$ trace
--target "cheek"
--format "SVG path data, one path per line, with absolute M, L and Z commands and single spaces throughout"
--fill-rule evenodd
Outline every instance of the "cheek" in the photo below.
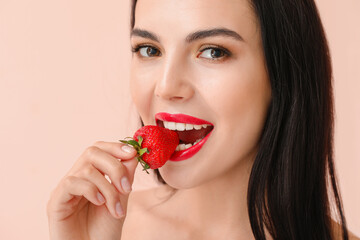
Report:
M 271 98 L 271 89 L 265 69 L 257 67 L 248 67 L 243 70 L 238 68 L 231 69 L 234 71 L 228 71 L 220 77 L 222 83 L 215 87 L 215 83 L 211 88 L 206 89 L 210 97 L 206 100 L 212 103 L 212 107 L 213 111 L 216 115 L 216 120 L 218 128 L 218 134 L 217 138 L 222 138 L 221 142 L 226 145 L 229 142 L 236 144 L 238 152 L 228 153 L 240 156 L 246 155 L 257 146 L 266 118 Z
M 154 79 L 154 73 L 151 71 L 147 71 L 144 69 L 139 68 L 137 64 L 133 62 L 131 66 L 130 77 L 130 86 L 131 96 L 137 110 L 144 122 L 144 123 L 149 124 L 150 118 L 149 120 L 150 114 L 149 114 L 151 107 L 151 101 L 153 96 L 154 84 L 153 85 Z
M 271 89 L 265 68 L 256 66 L 254 63 L 252 68 L 247 63 L 246 67 L 239 68 L 239 65 L 227 69 L 227 71 L 216 72 L 212 72 L 211 77 L 206 78 L 207 84 L 203 83 L 201 88 L 197 88 L 203 93 L 201 95 L 207 98 L 207 101 L 213 110 L 217 121 L 221 122 L 224 120 L 228 122 L 232 121 L 236 122 L 260 119 L 264 118 L 271 99 Z
M 239 78 L 234 79 L 228 84 L 222 87 L 221 91 L 222 93 L 219 97 L 217 103 L 223 102 L 223 105 L 218 104 L 217 107 L 222 116 L 226 116 L 230 121 L 230 118 L 234 123 L 238 122 L 254 122 L 254 124 L 262 120 L 266 116 L 264 116 L 270 102 L 271 95 L 269 86 L 268 86 L 266 78 L 258 77 L 257 75 L 251 76 L 245 74 L 238 77 Z

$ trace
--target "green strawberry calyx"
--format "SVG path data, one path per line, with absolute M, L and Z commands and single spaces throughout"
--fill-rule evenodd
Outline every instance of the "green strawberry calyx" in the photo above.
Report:
M 128 144 L 134 147 L 134 148 L 137 152 L 137 159 L 142 166 L 143 167 L 143 171 L 145 171 L 149 174 L 150 173 L 146 170 L 149 169 L 151 169 L 150 168 L 149 164 L 145 162 L 142 158 L 142 155 L 146 153 L 149 153 L 149 150 L 146 148 L 141 148 L 141 145 L 143 141 L 143 137 L 142 136 L 138 136 L 138 141 L 137 141 L 130 137 L 126 137 L 125 139 L 131 139 L 129 140 L 118 140 L 123 143 Z

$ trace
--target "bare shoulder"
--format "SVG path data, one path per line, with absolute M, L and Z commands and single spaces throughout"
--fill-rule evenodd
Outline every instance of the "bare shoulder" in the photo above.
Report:
M 149 232 L 157 226 L 161 220 L 160 216 L 162 211 L 164 211 L 162 205 L 170 196 L 172 190 L 168 185 L 158 187 L 145 190 L 130 192 L 127 209 L 127 214 L 124 222 L 121 240 L 126 240 L 149 239 Z
M 359 238 L 351 233 L 350 232 L 349 240 L 360 240 L 360 238 Z
M 333 220 L 332 221 L 332 226 L 334 239 L 338 240 L 342 240 L 342 228 L 340 224 Z M 360 240 L 360 238 L 356 236 L 352 232 L 348 230 L 349 236 L 349 240 Z

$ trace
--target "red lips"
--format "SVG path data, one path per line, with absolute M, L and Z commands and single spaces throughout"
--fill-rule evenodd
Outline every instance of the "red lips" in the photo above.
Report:
M 206 124 L 213 125 L 213 124 L 205 120 L 190 116 L 191 115 L 181 114 L 171 114 L 163 112 L 162 112 L 155 114 L 155 118 L 160 120 L 163 121 L 174 122 L 183 123 L 187 123 L 191 124 L 198 125 Z
M 171 114 L 163 112 L 160 112 L 155 115 L 156 120 L 158 120 L 170 122 L 185 123 L 197 125 L 210 124 L 213 129 L 213 124 L 205 120 L 194 117 L 184 114 Z M 204 145 L 210 136 L 212 131 L 210 131 L 200 142 L 189 148 L 181 151 L 175 151 L 172 155 L 170 159 L 170 161 L 182 161 L 190 158 L 196 154 Z

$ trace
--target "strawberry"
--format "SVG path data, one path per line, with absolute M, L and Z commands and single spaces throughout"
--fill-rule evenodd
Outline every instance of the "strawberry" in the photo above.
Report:
M 136 149 L 138 154 L 137 158 L 144 170 L 148 173 L 147 168 L 156 169 L 164 165 L 166 161 L 170 159 L 176 148 L 179 143 L 179 137 L 177 132 L 162 127 L 150 125 L 147 125 L 137 130 L 131 140 L 119 140 L 120 142 L 132 145 Z

